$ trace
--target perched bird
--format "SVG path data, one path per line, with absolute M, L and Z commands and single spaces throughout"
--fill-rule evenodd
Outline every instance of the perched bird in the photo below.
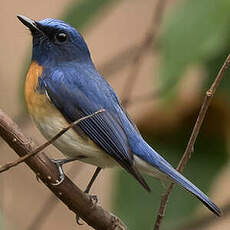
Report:
M 64 177 L 61 166 L 65 163 L 74 160 L 79 160 L 94 165 L 98 167 L 86 191 L 89 192 L 90 187 L 99 172 L 101 168 L 120 166 L 133 176 L 148 192 L 150 188 L 143 178 L 142 173 L 157 177 L 170 179 L 176 182 L 194 195 L 201 201 L 214 213 L 219 216 L 222 212 L 206 195 L 176 170 L 163 158 L 145 142 L 135 125 L 129 117 L 126 111 L 121 105 L 117 96 L 114 91 L 106 81 L 97 71 L 91 59 L 89 50 L 86 43 L 80 34 L 75 28 L 60 20 L 48 18 L 40 21 L 35 21 L 23 16 L 18 16 L 18 18 L 24 25 L 30 29 L 33 39 L 32 61 L 28 71 L 25 86 L 25 97 L 29 112 L 37 126 L 46 139 L 50 139 L 60 131 L 71 123 L 85 116 L 92 114 L 103 108 L 104 112 L 99 113 L 83 121 L 63 135 L 53 143 L 67 158 L 63 160 L 59 160 L 53 161 L 58 165 L 61 174 L 60 184 Z

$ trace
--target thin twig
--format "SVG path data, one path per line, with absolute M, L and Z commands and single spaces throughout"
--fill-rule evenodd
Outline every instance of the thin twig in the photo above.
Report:
M 64 181 L 58 186 L 53 186 L 52 182 L 59 177 L 59 173 L 56 165 L 43 153 L 41 152 L 27 159 L 25 162 L 39 177 L 44 184 L 64 203 L 67 207 L 87 223 L 95 229 L 106 230 L 110 229 L 117 230 L 126 230 L 127 228 L 119 218 L 110 213 L 106 211 L 96 204 L 92 200 L 88 195 L 84 193 L 66 176 Z M 34 152 L 36 148 L 34 143 L 19 130 L 17 124 L 12 121 L 5 113 L 0 110 L 0 135 L 17 154 L 21 157 L 28 154 Z
M 48 141 L 38 147 L 32 152 L 31 153 L 19 158 L 16 160 L 12 162 L 7 163 L 4 165 L 0 167 L 0 173 L 1 173 L 8 170 L 13 167 L 14 167 L 23 162 L 27 159 L 42 151 L 51 144 L 55 141 L 71 128 L 84 120 L 88 119 L 97 114 L 106 111 L 103 109 L 100 110 L 94 113 L 87 116 L 81 118 L 76 121 L 71 123 L 70 125 L 65 128 L 64 128 L 59 132 L 52 138 Z
M 206 93 L 197 119 L 192 132 L 185 151 L 177 167 L 178 172 L 182 172 L 187 162 L 190 158 L 193 150 L 194 149 L 194 145 L 205 117 L 210 104 L 217 88 L 224 75 L 225 71 L 229 68 L 230 62 L 230 56 L 229 54 L 225 61 L 218 73 L 215 79 L 210 88 Z M 154 227 L 154 230 L 159 230 L 166 208 L 169 196 L 173 188 L 174 184 L 175 183 L 171 183 L 168 188 L 164 195 L 162 197 L 160 206 Z

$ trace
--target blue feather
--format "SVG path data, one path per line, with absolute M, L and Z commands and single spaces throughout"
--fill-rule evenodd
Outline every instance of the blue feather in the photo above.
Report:
M 201 201 L 205 204 L 204 205 L 214 212 L 214 213 L 219 216 L 223 214 L 222 213 L 221 209 L 216 206 L 205 194 L 187 179 L 176 170 L 162 157 L 154 150 L 144 141 L 143 142 L 139 142 L 139 144 L 135 146 L 135 154 L 136 154 L 142 159 L 147 162 L 151 165 L 170 177 L 172 180 L 176 182 L 195 196 Z

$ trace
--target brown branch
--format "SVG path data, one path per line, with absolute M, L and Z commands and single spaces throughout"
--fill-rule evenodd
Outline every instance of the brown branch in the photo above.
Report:
M 158 0 L 154 9 L 152 21 L 151 25 L 145 36 L 143 40 L 137 49 L 139 51 L 132 57 L 134 58 L 130 60 L 132 61 L 131 71 L 124 85 L 124 87 L 122 99 L 122 103 L 125 108 L 128 104 L 130 100 L 131 94 L 137 79 L 139 70 L 141 65 L 140 64 L 141 60 L 145 57 L 145 55 L 148 50 L 152 50 L 152 46 L 154 43 L 156 39 L 158 30 L 159 30 L 160 24 L 167 0 Z
M 185 151 L 178 165 L 177 170 L 180 172 L 182 172 L 186 164 L 190 158 L 193 151 L 195 142 L 199 133 L 201 127 L 205 117 L 210 104 L 217 88 L 224 75 L 225 71 L 229 68 L 230 62 L 230 56 L 229 54 L 225 61 L 218 73 L 215 79 L 210 88 L 206 93 L 197 119 L 192 132 Z M 175 183 L 171 183 L 168 188 L 164 195 L 162 197 L 160 206 L 154 227 L 154 230 L 159 230 L 166 208 L 169 196 L 173 188 L 174 184 Z
M 96 115 L 97 114 L 105 111 L 106 110 L 102 109 L 98 111 L 97 111 L 94 113 L 87 116 L 81 118 L 76 121 L 71 123 L 70 125 L 65 128 L 64 128 L 59 132 L 52 138 L 48 141 L 38 147 L 32 152 L 24 156 L 23 156 L 12 162 L 7 163 L 4 165 L 0 167 L 0 173 L 4 172 L 4 171 L 8 170 L 13 167 L 14 167 L 23 162 L 27 159 L 42 151 L 47 147 L 50 145 L 60 137 L 66 132 L 73 127 L 78 124 L 82 121 L 90 118 L 91 117 Z
M 38 175 L 41 180 L 62 202 L 71 210 L 91 226 L 95 229 L 100 230 L 123 230 L 127 229 L 120 219 L 112 214 L 104 210 L 93 202 L 88 195 L 84 193 L 66 176 L 64 181 L 58 186 L 54 186 L 50 183 L 55 182 L 59 175 L 58 170 L 56 166 L 45 154 L 41 152 L 37 154 L 27 159 L 26 159 L 25 163 Z M 0 135 L 17 154 L 21 157 L 34 152 L 36 148 L 34 143 L 21 132 L 16 123 L 13 122 L 5 113 L 0 110 Z
M 27 230 L 37 230 L 41 229 L 43 224 L 44 224 L 45 220 L 47 220 L 52 212 L 55 208 L 59 201 L 55 195 L 51 193 L 50 192 L 48 196 L 46 199 L 43 203 L 43 205 L 38 212 L 35 217 L 31 222 Z M 80 166 L 79 164 L 77 168 L 74 164 L 67 173 L 68 174 L 72 176 L 70 177 L 74 177 L 79 171 L 81 164 Z M 46 210 L 45 212 L 43 211 Z

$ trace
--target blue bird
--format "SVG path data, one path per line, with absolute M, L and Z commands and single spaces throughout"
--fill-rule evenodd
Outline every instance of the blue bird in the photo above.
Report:
M 73 160 L 77 160 L 97 166 L 97 169 L 86 190 L 88 192 L 94 180 L 102 168 L 120 166 L 133 176 L 148 192 L 150 188 L 143 177 L 141 172 L 155 177 L 168 179 L 176 182 L 194 195 L 217 216 L 221 216 L 222 212 L 206 195 L 176 170 L 163 158 L 145 142 L 135 125 L 121 105 L 117 96 L 114 91 L 106 81 L 97 71 L 91 59 L 89 50 L 86 43 L 78 31 L 71 26 L 60 20 L 48 18 L 40 21 L 35 21 L 23 16 L 18 16 L 18 18 L 24 25 L 30 29 L 33 39 L 32 61 L 27 74 L 25 85 L 25 97 L 29 113 L 39 129 L 46 139 L 50 139 L 60 131 L 71 123 L 83 117 L 94 113 L 99 110 L 104 109 L 105 111 L 97 114 L 79 123 L 79 125 L 68 131 L 53 143 L 67 158 L 63 160 L 54 160 L 61 172 L 61 179 L 59 183 L 65 178 L 61 168 L 63 164 Z

